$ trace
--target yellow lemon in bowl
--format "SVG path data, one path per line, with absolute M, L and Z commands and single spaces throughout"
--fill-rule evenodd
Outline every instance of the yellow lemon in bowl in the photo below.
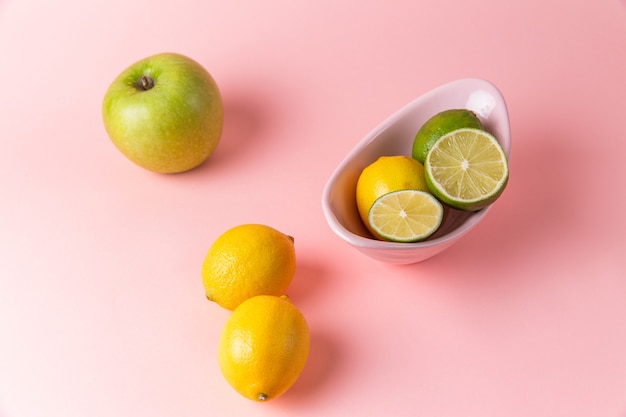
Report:
M 388 193 L 401 190 L 410 190 L 429 191 L 425 178 L 425 174 L 423 165 L 413 158 L 403 155 L 394 155 L 392 156 L 382 156 L 372 163 L 363 169 L 357 181 L 356 190 L 356 201 L 359 214 L 363 222 L 370 231 L 373 232 L 368 220 L 369 211 L 376 200 Z
M 234 389 L 246 398 L 256 401 L 267 401 L 278 397 L 287 391 L 298 379 L 306 363 L 310 347 L 310 332 L 303 314 L 290 301 L 287 296 L 262 296 L 251 297 L 239 305 L 232 313 L 225 325 L 220 338 L 218 348 L 218 359 L 220 368 L 225 378 Z
M 232 310 L 242 302 L 256 295 L 272 295 L 279 296 L 285 293 L 295 273 L 296 265 L 294 238 L 269 226 L 261 224 L 242 224 L 226 231 L 214 241 L 205 257 L 202 268 L 202 279 L 207 298 L 227 309 Z

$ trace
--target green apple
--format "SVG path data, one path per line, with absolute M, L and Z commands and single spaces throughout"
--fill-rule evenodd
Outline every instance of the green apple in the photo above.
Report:
M 222 100 L 217 84 L 207 70 L 197 62 L 183 55 L 172 53 L 161 53 L 136 62 L 121 73 L 112 83 L 105 94 L 102 112 L 104 124 L 109 137 L 122 154 L 141 167 L 159 173 L 176 173 L 190 170 L 204 163 L 217 147 L 222 134 L 224 114 Z

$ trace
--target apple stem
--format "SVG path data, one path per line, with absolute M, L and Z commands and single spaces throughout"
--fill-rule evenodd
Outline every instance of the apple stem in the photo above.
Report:
M 142 90 L 146 91 L 151 89 L 154 87 L 155 83 L 154 79 L 148 75 L 141 75 L 139 82 L 139 86 Z

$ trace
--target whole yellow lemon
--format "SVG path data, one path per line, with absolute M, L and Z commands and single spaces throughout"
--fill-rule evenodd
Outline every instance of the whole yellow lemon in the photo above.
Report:
M 356 201 L 359 214 L 363 222 L 371 232 L 372 230 L 368 222 L 368 213 L 374 202 L 383 195 L 394 191 L 405 190 L 409 189 L 423 191 L 428 191 L 425 179 L 424 167 L 421 163 L 410 157 L 403 155 L 397 155 L 393 156 L 382 156 L 362 170 L 357 182 L 356 189 Z
M 241 303 L 232 313 L 226 323 L 219 340 L 218 353 L 219 366 L 225 378 L 233 388 L 245 397 L 255 401 L 267 401 L 278 397 L 288 390 L 298 379 L 306 363 L 310 347 L 310 335 L 307 323 L 303 315 L 289 300 L 286 296 L 256 296 Z
M 207 298 L 227 309 L 232 310 L 245 300 L 257 295 L 272 295 L 279 296 L 284 294 L 295 273 L 296 265 L 295 247 L 293 238 L 269 226 L 261 224 L 243 224 L 227 230 L 214 241 L 204 259 L 202 270 L 202 278 Z

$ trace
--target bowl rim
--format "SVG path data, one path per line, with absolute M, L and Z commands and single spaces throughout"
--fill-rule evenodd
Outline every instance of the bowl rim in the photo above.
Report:
M 358 248 L 363 248 L 379 250 L 404 251 L 415 249 L 424 249 L 437 247 L 451 243 L 467 233 L 477 225 L 490 210 L 493 204 L 470 214 L 461 225 L 444 235 L 423 241 L 411 243 L 391 242 L 360 236 L 345 228 L 332 210 L 331 195 L 335 184 L 349 163 L 374 139 L 389 126 L 399 120 L 419 102 L 425 101 L 430 97 L 463 84 L 472 84 L 495 93 L 503 107 L 506 122 L 505 137 L 497 137 L 509 159 L 511 146 L 510 129 L 510 122 L 506 102 L 500 90 L 492 83 L 486 79 L 470 77 L 458 79 L 441 85 L 430 90 L 412 100 L 390 115 L 364 136 L 351 150 L 334 170 L 328 180 L 323 190 L 322 197 L 322 209 L 327 222 L 333 232 L 350 244 Z

